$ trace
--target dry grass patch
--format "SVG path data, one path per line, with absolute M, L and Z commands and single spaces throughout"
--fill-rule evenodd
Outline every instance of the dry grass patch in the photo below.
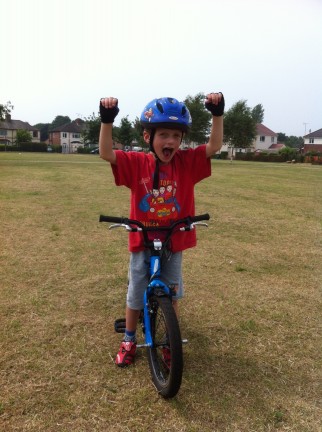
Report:
M 0 430 L 6 431 L 192 431 L 283 431 L 320 432 L 321 405 L 321 262 L 322 170 L 319 166 L 278 164 L 214 162 L 213 176 L 196 187 L 198 213 L 209 212 L 212 216 L 208 230 L 199 228 L 199 246 L 185 253 L 186 298 L 181 305 L 181 328 L 190 343 L 184 347 L 185 368 L 182 388 L 175 400 L 167 401 L 159 398 L 151 384 L 145 352 L 140 350 L 135 367 L 120 371 L 113 364 L 120 337 L 113 332 L 114 319 L 123 316 L 128 258 L 125 232 L 110 231 L 98 224 L 98 214 L 128 215 L 128 190 L 114 187 L 110 168 L 96 156 L 74 155 L 0 154 L 1 256 L 0 348 Z

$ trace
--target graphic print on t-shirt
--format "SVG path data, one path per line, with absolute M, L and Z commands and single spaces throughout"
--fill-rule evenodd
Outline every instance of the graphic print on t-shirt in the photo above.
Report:
M 146 214 L 148 222 L 147 224 L 152 226 L 167 225 L 177 218 L 180 212 L 180 206 L 176 198 L 177 182 L 173 180 L 165 178 L 165 175 L 160 173 L 159 188 L 155 189 L 149 190 L 147 184 L 151 182 L 149 178 L 142 178 L 139 183 L 143 186 L 142 190 L 145 194 L 140 201 L 139 205 L 139 209 Z

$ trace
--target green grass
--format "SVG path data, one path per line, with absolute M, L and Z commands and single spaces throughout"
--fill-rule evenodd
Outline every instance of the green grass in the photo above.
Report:
M 190 341 L 184 348 L 185 371 L 181 390 L 175 399 L 166 401 L 158 396 L 151 383 L 145 351 L 140 351 L 135 367 L 118 371 L 113 362 L 121 337 L 113 332 L 114 319 L 124 315 L 128 258 L 126 233 L 119 231 L 108 231 L 106 225 L 97 223 L 99 214 L 128 215 L 129 191 L 114 186 L 110 167 L 95 155 L 19 154 L 1 153 L 0 158 L 0 296 L 0 431 L 76 431 L 188 431 L 249 432 L 274 431 L 321 432 L 321 273 L 322 168 L 318 166 L 265 163 L 213 161 L 213 176 L 196 186 L 196 205 L 198 213 L 209 212 L 211 217 L 208 229 L 198 229 L 198 247 L 185 252 L 184 271 L 186 295 L 180 306 L 180 319 L 183 336 Z

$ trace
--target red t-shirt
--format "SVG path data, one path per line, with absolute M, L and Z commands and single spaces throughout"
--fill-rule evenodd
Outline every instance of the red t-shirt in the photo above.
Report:
M 116 185 L 129 187 L 131 191 L 131 201 L 130 218 L 138 220 L 148 226 L 162 226 L 169 225 L 177 219 L 195 215 L 194 185 L 205 178 L 211 175 L 211 167 L 210 158 L 206 158 L 206 146 L 202 145 L 194 149 L 178 150 L 169 164 L 165 165 L 160 164 L 159 179 L 159 190 L 153 190 L 153 176 L 156 164 L 153 154 L 140 152 L 127 152 L 116 150 L 117 164 L 111 165 Z M 196 234 L 194 230 L 186 232 L 177 232 L 172 236 L 170 249 L 175 252 L 181 251 L 196 245 Z M 142 234 L 138 232 L 129 234 L 129 251 L 136 252 L 144 250 Z

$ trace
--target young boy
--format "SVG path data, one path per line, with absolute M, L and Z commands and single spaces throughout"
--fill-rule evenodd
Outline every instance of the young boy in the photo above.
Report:
M 150 147 L 150 153 L 136 152 L 125 152 L 113 149 L 112 130 L 113 122 L 119 111 L 117 98 L 110 97 L 101 99 L 100 104 L 101 127 L 99 142 L 100 157 L 111 163 L 116 185 L 129 187 L 131 191 L 131 201 L 130 218 L 139 220 L 147 226 L 160 226 L 169 225 L 177 219 L 195 215 L 194 194 L 194 185 L 211 174 L 211 157 L 222 147 L 223 131 L 224 98 L 222 93 L 211 93 L 206 96 L 205 106 L 213 114 L 210 138 L 207 144 L 199 146 L 195 149 L 181 150 L 180 145 L 185 134 L 191 125 L 191 117 L 189 111 L 185 105 L 173 98 L 154 99 L 144 109 L 141 115 L 140 122 L 143 128 L 143 139 Z M 149 251 L 145 250 L 141 233 L 129 233 L 129 248 L 130 254 L 129 277 L 126 311 L 126 332 L 115 361 L 116 365 L 123 367 L 133 363 L 136 352 L 136 329 L 140 312 L 143 308 L 143 292 L 148 283 L 148 257 Z M 176 294 L 173 298 L 174 308 L 178 314 L 177 300 L 183 296 L 182 269 L 182 251 L 196 245 L 195 229 L 191 231 L 176 233 L 171 240 L 169 256 L 163 265 L 162 275 L 165 282 L 174 284 Z M 165 361 L 170 362 L 169 351 L 164 348 Z

